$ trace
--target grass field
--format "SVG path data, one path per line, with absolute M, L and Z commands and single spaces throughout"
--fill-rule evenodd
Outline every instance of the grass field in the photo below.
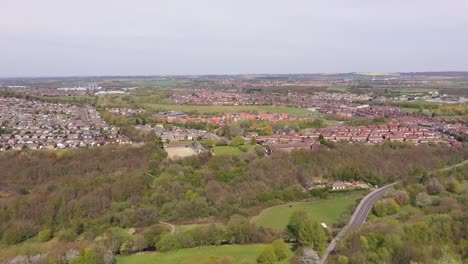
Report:
M 158 111 L 173 111 L 192 112 L 196 111 L 200 113 L 225 113 L 248 112 L 261 112 L 282 113 L 286 113 L 290 115 L 301 117 L 309 116 L 311 112 L 308 110 L 299 108 L 284 106 L 268 106 L 258 105 L 236 106 L 229 106 L 207 105 L 187 105 L 165 104 L 143 104 L 144 108 L 149 110 Z
M 238 147 L 230 146 L 214 146 L 213 148 L 214 154 L 220 156 L 224 155 L 239 156 L 245 153 L 246 152 L 241 151 Z M 246 146 L 249 148 L 252 146 L 248 145 Z
M 165 253 L 143 254 L 121 257 L 117 257 L 117 264 L 153 264 L 157 263 L 166 264 L 195 264 L 202 263 L 210 257 L 215 256 L 219 257 L 226 256 L 231 256 L 241 263 L 245 261 L 249 261 L 255 263 L 256 259 L 263 249 L 265 245 L 261 244 L 255 244 L 253 245 L 235 245 L 213 246 L 178 250 Z M 290 256 L 286 259 L 277 263 L 284 264 L 288 263 L 292 253 L 290 253 Z
M 259 226 L 280 230 L 286 227 L 290 217 L 293 212 L 299 210 L 303 210 L 309 213 L 312 218 L 321 223 L 325 223 L 329 225 L 336 223 L 342 213 L 346 211 L 351 206 L 355 204 L 355 200 L 358 196 L 353 194 L 352 196 L 313 202 L 307 202 L 293 203 L 267 208 L 258 215 L 252 218 L 251 221 L 255 223 Z

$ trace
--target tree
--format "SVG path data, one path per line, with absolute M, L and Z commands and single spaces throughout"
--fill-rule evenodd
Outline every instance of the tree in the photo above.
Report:
M 84 249 L 83 255 L 73 258 L 70 262 L 70 264 L 101 264 L 105 261 L 103 261 L 103 256 L 97 253 L 94 249 L 90 248 L 85 248 L 87 249 Z
M 262 251 L 260 255 L 257 258 L 257 262 L 263 264 L 272 264 L 276 263 L 278 259 L 275 253 L 274 249 L 272 245 L 267 245 Z
M 158 250 L 164 252 L 164 251 L 168 251 L 178 249 L 182 248 L 181 247 L 181 246 L 175 235 L 168 232 L 162 234 L 156 244 L 157 251 Z
M 451 254 L 448 250 L 444 250 L 444 251 L 441 258 L 439 259 L 437 263 L 442 264 L 461 264 L 463 263 L 459 258 L 458 256 Z
M 120 246 L 120 250 L 119 250 L 121 254 L 126 255 L 130 254 L 131 252 L 132 254 L 133 242 L 129 240 L 127 241 L 126 241 Z
M 338 261 L 337 259 L 338 264 L 348 264 L 349 262 L 348 257 L 341 255 L 339 256 L 338 257 Z
M 242 244 L 248 242 L 250 242 L 252 238 L 254 230 L 254 228 L 247 218 L 237 215 L 233 215 L 230 219 L 227 225 L 228 228 L 232 235 L 232 238 L 235 243 Z
M 415 203 L 416 206 L 424 208 L 429 206 L 433 203 L 432 202 L 431 196 L 426 193 L 420 193 L 416 196 Z
M 311 247 L 304 247 L 303 250 L 302 255 L 300 259 L 301 260 L 301 264 L 316 264 L 320 263 L 320 258 L 316 251 Z
M 30 238 L 34 236 L 37 232 L 31 224 L 26 222 L 21 221 L 17 221 L 6 228 L 3 234 L 3 237 L 6 243 L 11 245 L 12 244 L 16 244 Z
M 281 239 L 277 239 L 272 242 L 273 249 L 278 259 L 278 260 L 282 260 L 286 258 L 288 255 L 288 250 L 289 252 L 288 245 Z
M 241 136 L 236 136 L 232 138 L 231 142 L 231 146 L 233 146 L 237 147 L 243 145 L 244 145 L 245 141 Z
M 382 200 L 380 200 L 376 202 L 373 207 L 374 214 L 379 217 L 383 217 L 387 215 L 387 208 L 386 203 Z
M 148 246 L 147 242 L 144 237 L 140 235 L 136 235 L 133 239 L 133 243 L 132 250 L 134 252 L 140 252 Z
M 124 238 L 121 232 L 121 228 L 109 228 L 105 233 L 105 238 L 103 239 L 103 243 L 105 247 L 109 249 L 113 254 L 117 253 L 120 249 L 121 245 L 123 244 L 125 239 Z
M 366 237 L 361 235 L 360 238 L 361 245 L 364 250 L 368 250 L 369 246 L 368 241 Z
M 388 215 L 392 215 L 398 213 L 400 211 L 400 207 L 396 201 L 392 198 L 387 198 L 385 202 L 386 202 L 387 212 Z
M 325 232 L 319 223 L 307 217 L 303 222 L 300 227 L 298 235 L 298 240 L 299 244 L 308 247 L 312 247 L 316 251 L 320 253 L 325 249 L 327 240 L 327 236 Z
M 407 192 L 402 190 L 400 190 L 392 193 L 391 195 L 400 206 L 405 205 L 409 203 L 409 196 Z
M 426 190 L 428 194 L 432 195 L 436 195 L 440 193 L 441 192 L 443 188 L 442 186 L 437 179 L 438 178 L 431 178 L 426 186 Z
M 291 238 L 297 240 L 298 238 L 299 229 L 300 229 L 303 219 L 307 218 L 307 214 L 306 212 L 302 210 L 297 210 L 299 211 L 295 211 L 291 214 L 287 227 L 288 234 L 289 234 Z
M 455 179 L 451 179 L 448 183 L 447 186 L 447 190 L 450 192 L 455 193 L 459 193 L 461 190 L 461 186 L 459 182 Z
M 295 211 L 291 216 L 289 222 L 287 226 L 287 230 L 291 238 L 295 239 L 301 246 L 311 247 L 317 251 L 322 252 L 325 248 L 327 239 L 327 235 L 321 226 L 317 221 L 312 220 L 308 214 L 304 211 Z
M 208 148 L 212 148 L 214 144 L 214 143 L 213 139 L 210 138 L 206 139 L 207 140 L 201 142 L 202 146 L 208 149 Z

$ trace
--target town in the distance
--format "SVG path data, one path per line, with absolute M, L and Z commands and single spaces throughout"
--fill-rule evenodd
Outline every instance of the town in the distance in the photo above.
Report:
M 0 82 L 1 95 L 0 102 L 0 151 L 30 149 L 58 149 L 100 146 L 111 143 L 126 144 L 138 143 L 120 129 L 119 124 L 130 127 L 145 134 L 152 134 L 167 144 L 192 141 L 202 143 L 208 139 L 214 140 L 214 144 L 228 145 L 234 135 L 241 137 L 245 142 L 259 144 L 274 150 L 288 150 L 313 147 L 320 144 L 319 139 L 334 143 L 342 142 L 368 144 L 380 144 L 387 141 L 417 144 L 440 143 L 460 148 L 468 130 L 466 119 L 468 96 L 466 89 L 459 88 L 458 78 L 465 74 L 447 73 L 403 73 L 399 74 L 355 73 L 351 74 L 321 75 L 255 75 L 219 77 L 202 76 L 198 77 L 138 77 L 130 79 L 112 78 L 98 78 L 62 79 L 49 86 L 45 79 L 5 79 Z M 230 133 L 231 125 L 236 131 Z M 117 124 L 114 120 L 125 120 Z
M 11 264 L 103 264 L 152 263 L 183 264 L 271 264 L 452 263 L 467 263 L 468 149 L 468 72 L 403 72 L 397 73 L 356 72 L 325 74 L 269 74 L 174 76 L 124 76 L 0 78 L 0 262 Z

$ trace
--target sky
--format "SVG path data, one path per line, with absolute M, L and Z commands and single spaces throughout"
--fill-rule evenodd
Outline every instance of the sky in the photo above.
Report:
M 249 0 L 166 0 L 0 0 L 0 77 L 56 76 L 141 75 L 171 75 L 297 73 L 366 72 L 442 71 L 468 71 L 468 0 L 394 0 L 390 1 L 368 0 Z

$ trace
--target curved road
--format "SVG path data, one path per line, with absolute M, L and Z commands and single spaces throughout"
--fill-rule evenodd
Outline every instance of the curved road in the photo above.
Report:
M 340 232 L 330 243 L 326 251 L 322 257 L 320 263 L 326 263 L 328 257 L 334 250 L 337 244 L 344 236 L 348 229 L 353 228 L 358 228 L 362 226 L 366 219 L 373 205 L 377 200 L 391 189 L 395 185 L 400 182 L 396 182 L 377 189 L 373 191 L 367 195 L 363 198 L 354 212 L 349 222 Z
M 348 229 L 352 228 L 353 229 L 360 228 L 364 223 L 373 205 L 377 200 L 391 189 L 395 185 L 400 182 L 396 182 L 391 184 L 387 185 L 373 191 L 367 195 L 363 198 L 354 212 L 349 222 L 340 232 L 330 243 L 326 251 L 322 257 L 320 263 L 325 264 L 327 261 L 328 256 L 334 251 L 337 244 L 344 236 Z M 468 159 L 462 162 L 445 168 L 439 171 L 447 171 L 463 165 L 468 164 Z

